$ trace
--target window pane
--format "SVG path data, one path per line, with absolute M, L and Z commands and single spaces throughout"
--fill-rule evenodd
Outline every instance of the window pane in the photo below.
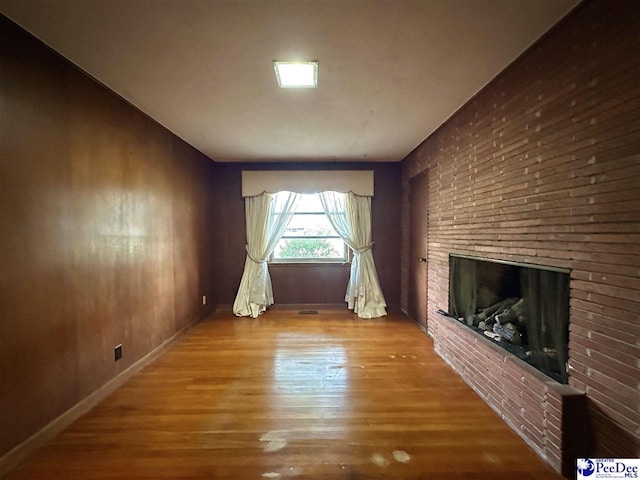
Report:
M 289 224 L 271 256 L 271 261 L 278 262 L 332 262 L 336 263 L 349 261 L 347 247 L 332 226 L 324 213 L 319 194 L 303 195 Z
M 274 259 L 310 259 L 314 258 L 321 259 L 336 259 L 345 260 L 345 251 L 344 242 L 339 238 L 283 238 L 277 243 L 273 256 Z
M 284 233 L 284 236 L 288 236 L 292 235 L 299 236 L 337 236 L 337 234 L 331 226 L 329 221 L 323 213 L 318 214 L 295 214 Z
M 301 198 L 296 209 L 297 212 L 307 212 L 322 213 L 324 212 L 322 206 L 319 195 L 317 194 L 306 194 L 301 196 Z

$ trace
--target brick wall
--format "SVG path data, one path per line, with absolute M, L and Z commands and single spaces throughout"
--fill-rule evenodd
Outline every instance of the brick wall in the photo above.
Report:
M 557 416 L 562 409 L 556 391 L 525 369 L 513 370 L 506 359 L 459 325 L 435 314 L 437 309 L 448 307 L 448 254 L 453 253 L 571 268 L 570 385 L 587 395 L 594 445 L 593 455 L 610 457 L 640 457 L 640 102 L 640 2 L 617 0 L 587 0 L 472 99 L 403 161 L 403 211 L 408 213 L 409 179 L 426 170 L 429 174 L 428 211 L 428 329 L 440 354 L 546 459 L 559 469 L 557 459 L 571 433 Z M 409 217 L 403 214 L 402 303 L 407 308 Z

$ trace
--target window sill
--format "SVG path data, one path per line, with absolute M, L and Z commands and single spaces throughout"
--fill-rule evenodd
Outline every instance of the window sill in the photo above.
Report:
M 352 262 L 269 262 L 268 264 L 269 268 L 276 267 L 276 268 L 283 267 L 350 267 Z

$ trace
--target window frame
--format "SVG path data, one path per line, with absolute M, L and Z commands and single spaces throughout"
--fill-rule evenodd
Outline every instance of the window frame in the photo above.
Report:
M 351 260 L 351 253 L 349 248 L 342 238 L 334 231 L 334 235 L 298 235 L 285 233 L 278 241 L 279 244 L 282 240 L 291 239 L 338 239 L 343 243 L 344 255 L 341 257 L 326 257 L 322 258 L 318 257 L 295 257 L 281 258 L 275 257 L 276 248 L 271 254 L 268 260 L 269 264 L 280 265 L 303 264 L 307 265 L 311 264 L 337 265 L 342 265 L 349 264 Z M 296 216 L 315 215 L 321 215 L 326 218 L 324 211 L 310 211 L 306 210 L 300 211 L 296 210 L 292 215 L 291 223 Z M 318 197 L 319 194 L 306 194 L 309 196 L 314 196 Z

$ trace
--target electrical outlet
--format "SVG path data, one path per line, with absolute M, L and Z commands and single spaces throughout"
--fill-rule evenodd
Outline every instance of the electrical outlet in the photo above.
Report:
M 121 359 L 122 357 L 122 344 L 118 344 L 114 349 L 114 360 L 117 361 Z
M 202 297 L 202 305 L 206 305 L 207 301 L 207 297 L 208 296 L 204 295 Z

